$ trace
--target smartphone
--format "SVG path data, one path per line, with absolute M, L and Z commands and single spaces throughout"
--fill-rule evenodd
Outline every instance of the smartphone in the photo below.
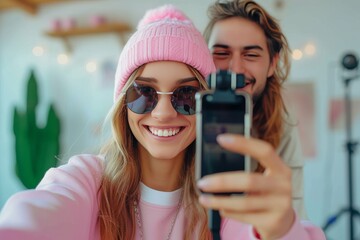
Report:
M 233 90 L 224 91 L 212 90 L 208 90 L 197 93 L 196 98 L 197 135 L 196 142 L 196 161 L 195 165 L 196 179 L 199 179 L 206 175 L 222 172 L 237 171 L 249 171 L 253 168 L 250 156 L 236 153 L 225 150 L 216 142 L 216 136 L 222 133 L 232 133 L 244 135 L 246 137 L 250 137 L 252 113 L 251 97 L 246 92 L 236 92 Z M 220 193 L 223 194 L 232 194 L 230 193 Z

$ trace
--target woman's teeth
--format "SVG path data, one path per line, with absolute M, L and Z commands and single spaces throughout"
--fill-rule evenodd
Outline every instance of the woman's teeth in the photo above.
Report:
M 150 132 L 154 135 L 156 136 L 163 137 L 168 137 L 173 136 L 179 133 L 180 129 L 181 128 L 176 128 L 162 129 L 158 129 L 153 127 L 149 127 Z

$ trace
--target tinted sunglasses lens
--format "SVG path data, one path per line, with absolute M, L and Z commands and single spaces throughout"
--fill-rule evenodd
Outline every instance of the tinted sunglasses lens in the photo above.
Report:
M 140 114 L 151 112 L 155 107 L 157 103 L 157 95 L 156 90 L 150 87 L 132 86 L 127 90 L 126 95 L 126 103 L 128 108 L 135 113 Z
M 185 87 L 181 87 L 175 90 L 173 94 L 171 99 L 173 107 L 174 107 L 177 112 L 186 115 L 191 115 L 195 114 L 195 108 L 196 104 L 195 95 L 198 90 L 197 88 L 189 86 Z

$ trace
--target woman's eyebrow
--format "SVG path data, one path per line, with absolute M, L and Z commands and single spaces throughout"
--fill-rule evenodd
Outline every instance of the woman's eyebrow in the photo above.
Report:
M 157 79 L 155 78 L 150 77 L 146 77 L 138 76 L 135 80 L 143 81 L 148 82 L 157 82 Z
M 194 81 L 198 81 L 199 80 L 195 77 L 190 77 L 188 78 L 180 79 L 176 82 L 180 84 L 181 83 L 186 83 Z

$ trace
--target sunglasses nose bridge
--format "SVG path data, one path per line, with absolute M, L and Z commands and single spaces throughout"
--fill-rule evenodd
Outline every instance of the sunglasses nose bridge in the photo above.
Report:
M 169 101 L 170 99 L 170 102 L 172 102 L 173 94 L 173 92 L 166 92 L 156 91 L 157 94 L 156 95 L 157 104 L 159 103 L 160 99 L 160 98 L 164 98 L 165 96 L 165 99 L 169 99 L 169 100 L 165 100 L 165 101 Z M 161 97 L 161 95 L 165 95 L 164 97 Z M 166 95 L 169 96 L 170 97 L 166 97 Z
M 175 92 L 167 92 L 157 91 L 155 92 L 159 95 L 171 95 Z
M 177 112 L 174 107 L 172 101 L 172 92 L 161 92 L 157 92 L 158 94 L 157 102 L 152 111 L 151 110 L 151 115 L 161 121 L 165 121 L 173 118 L 177 116 Z M 163 95 L 165 96 L 160 96 Z
M 173 106 L 173 99 L 174 95 L 173 97 L 174 92 L 168 92 L 156 91 L 157 103 L 159 102 L 159 95 L 168 95 L 170 98 L 171 105 Z

